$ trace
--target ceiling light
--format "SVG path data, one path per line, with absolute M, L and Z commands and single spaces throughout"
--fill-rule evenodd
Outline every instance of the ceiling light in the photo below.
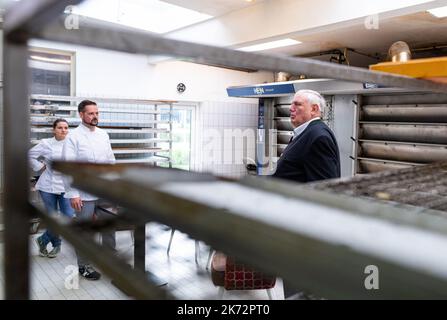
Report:
M 439 18 L 442 18 L 447 17 L 447 6 L 446 6 L 438 8 L 427 10 L 430 13 L 435 16 Z
M 166 33 L 212 18 L 212 16 L 196 11 L 171 4 L 164 1 L 156 0 L 88 0 L 77 6 L 72 6 L 68 12 L 73 14 L 101 20 L 157 33 Z
M 292 39 L 288 38 L 286 39 L 278 40 L 259 44 L 240 48 L 236 49 L 238 50 L 251 52 L 254 51 L 261 51 L 276 48 L 282 47 L 299 44 L 303 42 Z

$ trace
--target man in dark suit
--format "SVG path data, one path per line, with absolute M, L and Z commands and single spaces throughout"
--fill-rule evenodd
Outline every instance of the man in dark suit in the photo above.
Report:
M 340 177 L 340 159 L 338 146 L 334 134 L 326 124 L 320 120 L 326 104 L 324 99 L 318 92 L 311 90 L 300 90 L 295 95 L 290 108 L 290 116 L 291 122 L 294 128 L 294 135 L 278 161 L 276 171 L 273 176 L 302 183 Z M 284 290 L 285 298 L 293 299 L 300 295 L 288 283 L 284 283 Z
M 300 90 L 295 95 L 290 108 L 290 116 L 291 122 L 294 128 L 294 135 L 278 161 L 276 172 L 272 176 L 304 183 L 320 180 L 340 177 L 340 159 L 338 146 L 334 134 L 326 124 L 321 119 L 325 104 L 325 100 L 318 92 L 311 90 Z

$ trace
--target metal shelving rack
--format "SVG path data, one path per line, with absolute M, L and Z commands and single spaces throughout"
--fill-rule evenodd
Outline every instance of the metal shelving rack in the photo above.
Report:
M 148 163 L 156 165 L 164 162 L 171 163 L 172 133 L 172 105 L 175 101 L 161 101 L 125 99 L 99 98 L 89 97 L 88 99 L 98 102 L 100 114 L 99 127 L 103 128 L 109 135 L 113 150 L 118 163 Z M 88 98 L 80 97 L 72 97 L 41 95 L 32 95 L 30 99 L 31 139 L 32 144 L 38 143 L 40 139 L 51 137 L 53 121 L 58 118 L 63 118 L 67 120 L 70 128 L 76 127 L 80 122 L 77 110 L 77 103 Z M 158 110 L 160 105 L 169 105 L 169 111 Z M 168 121 L 158 118 L 163 114 L 170 114 Z M 161 139 L 157 136 L 163 133 L 169 134 L 168 139 Z M 162 152 L 169 152 L 169 157 L 157 155 Z M 160 128 L 159 124 L 165 124 L 169 128 Z M 139 119 L 128 119 L 136 114 Z M 160 144 L 168 147 L 161 147 Z
M 245 216 L 236 210 L 217 209 L 206 202 L 186 199 L 160 188 L 160 183 L 182 182 L 195 182 L 179 191 L 186 190 L 216 178 L 178 170 L 142 167 L 133 169 L 126 165 L 106 166 L 63 163 L 55 165 L 57 169 L 73 177 L 75 186 L 116 202 L 129 209 L 128 214 L 119 217 L 112 223 L 119 223 L 122 218 L 138 227 L 135 236 L 135 269 L 131 272 L 131 268 L 111 253 L 83 236 L 85 231 L 98 226 L 93 223 L 80 225 L 63 225 L 29 204 L 28 196 L 27 156 L 30 128 L 22 123 L 29 118 L 28 65 L 28 40 L 36 38 L 138 54 L 167 54 L 177 57 L 186 57 L 204 63 L 234 67 L 305 74 L 312 77 L 376 83 L 386 86 L 447 93 L 447 85 L 306 59 L 264 55 L 168 39 L 145 33 L 91 24 L 80 24 L 78 30 L 66 30 L 63 19 L 56 19 L 68 5 L 74 5 L 82 1 L 50 0 L 26 0 L 16 4 L 4 17 L 4 55 L 5 81 L 4 94 L 5 216 L 5 298 L 10 299 L 29 299 L 29 224 L 30 212 L 37 214 L 45 220 L 49 228 L 58 232 L 113 279 L 122 290 L 137 298 L 170 298 L 169 293 L 157 287 L 144 273 L 144 222 L 159 221 L 189 234 L 266 271 L 275 273 L 296 286 L 303 285 L 314 293 L 330 298 L 447 297 L 447 274 L 435 271 L 437 264 L 427 265 L 424 272 L 392 254 L 375 253 L 327 240 L 324 232 L 310 236 L 297 225 L 275 223 L 286 211 L 278 211 L 274 217 Z M 389 226 L 406 227 L 430 234 L 435 233 L 441 243 L 447 238 L 447 222 L 445 218 L 423 213 L 428 211 L 386 205 L 316 190 L 309 190 L 299 185 L 256 177 L 248 177 L 243 182 L 232 184 L 234 196 L 240 187 L 262 190 L 262 195 L 281 195 L 290 200 L 310 202 L 324 210 L 340 210 L 367 223 L 366 217 L 375 219 Z M 372 293 L 364 289 L 359 267 L 375 263 L 381 265 L 381 273 L 388 275 L 385 287 Z M 411 256 L 425 257 L 428 247 L 415 246 L 410 249 Z M 447 261 L 445 250 L 436 250 L 436 257 L 441 263 Z M 333 232 L 337 231 L 344 239 L 349 240 L 336 223 L 332 224 Z M 199 191 L 208 191 L 205 183 Z M 395 253 L 406 253 L 397 248 Z M 228 230 L 232 232 L 233 237 L 228 237 Z M 217 192 L 209 195 L 222 195 Z
M 356 173 L 363 174 L 377 172 L 383 170 L 398 169 L 412 167 L 440 161 L 447 159 L 447 95 L 422 94 L 415 92 L 401 94 L 374 96 L 364 96 L 360 99 L 359 112 L 356 164 Z
M 160 109 L 160 105 L 164 104 L 154 104 L 155 116 L 155 122 L 154 129 L 159 130 L 158 124 L 163 123 L 168 124 L 168 128 L 162 131 L 156 131 L 154 134 L 154 139 L 158 141 L 162 141 L 168 143 L 168 148 L 159 152 L 168 152 L 168 156 L 162 155 L 158 155 L 158 159 L 164 159 L 167 164 L 168 162 L 168 167 L 172 169 L 172 143 L 173 135 L 172 137 L 173 128 L 172 124 L 173 104 L 175 102 L 169 103 L 169 109 L 167 112 Z M 168 121 L 164 121 L 159 118 L 164 114 L 168 114 L 169 116 Z M 158 136 L 162 134 L 168 134 L 168 139 L 163 139 Z

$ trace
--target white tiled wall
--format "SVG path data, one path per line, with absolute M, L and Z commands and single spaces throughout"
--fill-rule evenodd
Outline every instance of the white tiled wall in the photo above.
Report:
M 216 101 L 205 101 L 199 107 L 198 118 L 196 130 L 198 139 L 197 141 L 199 150 L 196 170 L 207 172 L 211 172 L 216 175 L 234 178 L 238 178 L 246 174 L 245 163 L 245 158 L 250 158 L 254 160 L 257 124 L 257 111 L 258 107 L 257 103 L 220 102 Z M 239 138 L 233 138 L 236 134 Z

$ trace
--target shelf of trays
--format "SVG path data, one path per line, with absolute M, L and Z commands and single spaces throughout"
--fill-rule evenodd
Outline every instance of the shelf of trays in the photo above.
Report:
M 109 135 L 112 148 L 118 163 L 150 163 L 155 164 L 164 163 L 170 165 L 170 159 L 172 144 L 172 137 L 171 133 L 172 125 L 172 101 L 162 101 L 127 99 L 95 98 L 88 98 L 98 103 L 100 115 L 98 127 L 104 129 Z M 52 123 L 59 118 L 64 118 L 69 123 L 69 128 L 73 129 L 81 123 L 77 110 L 77 104 L 86 98 L 78 97 L 31 95 L 30 101 L 31 145 L 39 143 L 41 139 L 52 137 Z M 161 110 L 161 106 L 169 107 Z M 157 153 L 162 153 L 162 156 Z

